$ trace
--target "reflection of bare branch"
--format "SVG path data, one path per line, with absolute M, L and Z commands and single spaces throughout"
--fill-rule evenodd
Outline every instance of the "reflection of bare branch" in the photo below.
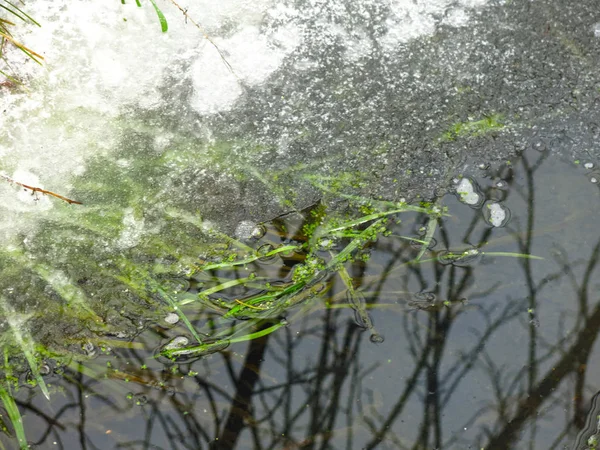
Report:
M 536 413 L 548 393 L 553 391 L 569 373 L 577 373 L 588 358 L 592 347 L 596 340 L 600 329 L 600 303 L 586 319 L 583 329 L 580 331 L 574 344 L 568 349 L 566 353 L 539 382 L 532 387 L 526 399 L 520 400 L 516 413 L 490 441 L 487 447 L 489 450 L 510 448 L 526 420 Z M 594 248 L 586 273 L 590 272 L 597 264 L 600 251 L 600 240 Z

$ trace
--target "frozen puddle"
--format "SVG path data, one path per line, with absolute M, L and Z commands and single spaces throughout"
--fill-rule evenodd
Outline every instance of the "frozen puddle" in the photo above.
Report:
M 121 4 L 101 3 L 91 5 L 75 2 L 64 4 L 48 0 L 40 0 L 31 5 L 32 14 L 42 27 L 17 27 L 17 38 L 45 57 L 44 66 L 40 67 L 13 51 L 8 56 L 29 88 L 27 92 L 0 91 L 0 106 L 4 112 L 4 125 L 0 131 L 0 168 L 12 177 L 24 172 L 51 190 L 68 194 L 71 177 L 85 175 L 90 157 L 114 154 L 127 122 L 121 115 L 125 106 L 132 112 L 140 108 L 167 108 L 177 111 L 189 108 L 202 115 L 216 114 L 232 108 L 247 88 L 258 85 L 271 76 L 290 58 L 297 71 L 320 62 L 318 58 L 312 59 L 300 55 L 307 34 L 313 41 L 339 39 L 356 44 L 348 46 L 349 57 L 357 59 L 371 48 L 362 27 L 353 22 L 368 23 L 372 11 L 384 11 L 382 1 L 362 2 L 350 11 L 342 1 L 312 0 L 305 5 L 267 0 L 253 2 L 230 0 L 219 2 L 200 1 L 187 10 L 190 19 L 199 22 L 221 53 L 171 4 L 160 5 L 169 25 L 168 33 L 161 33 L 157 15 L 149 3 L 138 9 L 134 3 Z M 446 0 L 416 2 L 405 0 L 391 2 L 385 23 L 387 31 L 380 36 L 380 44 L 392 51 L 394 46 L 423 35 L 434 33 L 438 25 L 463 26 L 476 7 L 485 5 L 484 0 L 465 0 L 457 2 Z M 38 220 L 35 214 L 22 221 L 23 198 L 14 194 L 12 186 L 0 186 L 5 238 Z M 163 96 L 165 84 L 179 79 L 182 91 L 191 87 L 192 93 L 175 99 Z M 37 202 L 36 214 L 52 208 L 52 203 Z M 210 137 L 210 129 L 204 127 L 204 137 Z M 222 61 L 224 56 L 232 70 Z M 331 25 L 343 22 L 343 27 Z

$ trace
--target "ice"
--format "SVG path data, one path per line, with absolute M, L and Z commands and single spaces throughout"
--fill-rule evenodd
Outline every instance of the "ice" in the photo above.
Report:
M 45 57 L 41 67 L 8 46 L 5 56 L 15 66 L 27 89 L 0 90 L 0 110 L 4 111 L 0 137 L 0 171 L 24 183 L 29 179 L 34 185 L 68 196 L 72 187 L 72 177 L 86 177 L 91 159 L 105 156 L 120 161 L 125 169 L 131 163 L 119 154 L 123 133 L 141 110 L 193 111 L 205 116 L 218 115 L 234 108 L 247 91 L 265 82 L 290 61 L 295 70 L 303 71 L 324 63 L 319 55 L 306 50 L 308 40 L 314 46 L 340 41 L 347 43 L 343 52 L 349 61 L 359 61 L 379 46 L 390 49 L 413 38 L 433 33 L 441 22 L 461 27 L 485 0 L 391 1 L 390 10 L 379 0 L 358 3 L 351 14 L 342 0 L 312 0 L 306 3 L 268 0 L 249 1 L 243 0 L 199 1 L 188 7 L 189 20 L 167 1 L 160 6 L 169 24 L 168 33 L 162 33 L 155 11 L 149 3 L 140 8 L 133 2 L 117 3 L 56 2 L 52 0 L 38 0 L 31 7 L 31 13 L 42 26 L 15 26 L 15 38 Z M 55 213 L 56 200 L 28 193 L 6 183 L 0 190 L 3 239 L 32 228 Z M 124 232 L 117 240 L 117 246 L 124 247 L 134 246 L 144 229 L 125 212 Z M 173 135 L 157 132 L 154 140 L 157 153 L 168 150 Z M 375 43 L 363 25 L 370 21 L 385 23 Z M 179 82 L 191 92 L 177 91 L 181 95 L 173 98 L 165 94 L 173 82 Z M 299 124 L 305 120 L 295 109 L 281 110 L 280 114 Z M 353 87 L 350 81 L 343 81 L 339 95 Z M 288 152 L 286 137 L 281 135 L 281 152 Z M 210 125 L 203 124 L 204 137 L 211 137 Z M 25 210 L 31 213 L 25 220 L 21 213 Z M 165 179 L 165 192 L 171 184 Z
M 144 221 L 143 217 L 140 218 L 136 217 L 134 210 L 132 208 L 128 208 L 124 211 L 123 224 L 123 229 L 117 241 L 117 247 L 121 249 L 126 249 L 131 248 L 137 245 L 144 231 Z
M 444 24 L 457 27 L 466 25 L 471 12 L 463 8 L 477 8 L 485 5 L 488 0 L 433 0 L 417 2 L 410 0 L 394 0 L 389 3 L 393 14 L 385 21 L 389 31 L 381 42 L 386 46 L 391 48 L 415 38 L 433 33 L 440 22 L 438 17 L 446 15 L 443 21 Z

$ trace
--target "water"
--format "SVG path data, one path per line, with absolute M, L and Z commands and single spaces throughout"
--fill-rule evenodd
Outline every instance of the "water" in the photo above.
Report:
M 18 184 L 0 180 L 0 305 L 8 318 L 0 323 L 6 360 L 2 380 L 4 410 L 15 398 L 31 448 L 234 448 L 429 449 L 584 448 L 597 433 L 596 338 L 600 325 L 596 289 L 598 172 L 598 46 L 594 2 L 408 1 L 329 1 L 295 2 L 201 2 L 187 8 L 188 18 L 167 2 L 159 4 L 170 26 L 164 34 L 151 4 L 94 5 L 40 1 L 30 7 L 43 26 L 17 29 L 17 37 L 46 58 L 41 68 L 12 51 L 6 53 L 28 90 L 6 84 L 1 90 L 0 171 Z M 31 185 L 82 203 L 72 205 L 55 196 L 21 189 Z M 15 432 L 0 437 L 7 448 L 18 448 Z M 14 427 L 2 411 L 7 429 Z
M 309 301 L 308 309 L 287 311 L 287 324 L 276 332 L 200 358 L 186 358 L 173 364 L 153 357 L 158 349 L 177 338 L 191 337 L 184 324 L 158 319 L 131 342 L 102 338 L 93 342 L 94 358 L 54 369 L 46 379 L 53 393 L 52 406 L 33 390 L 22 389 L 18 395 L 30 441 L 44 447 L 79 448 L 92 445 L 102 448 L 156 446 L 160 448 L 396 448 L 399 444 L 421 448 L 571 448 L 584 424 L 590 399 L 598 391 L 593 382 L 597 368 L 595 339 L 600 330 L 596 290 L 598 239 L 595 225 L 599 189 L 586 178 L 586 168 L 531 149 L 511 165 L 489 168 L 484 176 L 475 180 L 486 198 L 500 200 L 513 212 L 509 223 L 503 228 L 489 227 L 482 208 L 473 209 L 450 194 L 441 199 L 453 214 L 440 220 L 434 238 L 437 244 L 426 253 L 421 264 L 407 265 L 420 250 L 398 236 L 414 234 L 427 217 L 420 214 L 404 215 L 405 221 L 390 228 L 391 234 L 368 247 L 370 260 L 348 264 L 347 270 L 362 297 L 377 338 L 357 318 L 347 297 L 347 288 L 337 274 L 328 280 L 327 289 Z M 241 267 L 236 271 L 216 270 L 194 279 L 206 288 L 218 283 L 215 277 L 236 278 L 250 273 L 273 280 L 288 280 L 290 267 L 299 262 L 293 254 Z M 270 223 L 266 234 L 252 245 L 293 241 L 304 219 L 294 214 Z M 477 247 L 480 258 L 455 265 L 429 259 L 450 248 L 454 252 Z M 213 313 L 187 306 L 186 313 L 200 327 Z M 247 289 L 228 290 L 226 296 L 242 298 Z M 499 193 L 496 179 L 503 179 L 508 187 Z M 523 259 L 516 254 L 530 254 L 544 259 Z

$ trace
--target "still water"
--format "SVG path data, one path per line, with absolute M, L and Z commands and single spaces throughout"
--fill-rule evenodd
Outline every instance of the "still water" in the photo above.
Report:
M 596 341 L 600 326 L 597 272 L 600 168 L 600 96 L 598 18 L 596 0 L 517 2 L 497 0 L 414 0 L 200 1 L 191 6 L 156 1 L 170 27 L 165 33 L 152 2 L 97 3 L 38 0 L 30 11 L 41 22 L 14 29 L 17 37 L 45 57 L 40 67 L 9 45 L 0 62 L 15 66 L 21 84 L 0 79 L 0 339 L 4 360 L 0 378 L 0 440 L 5 448 L 74 449 L 444 449 L 592 449 L 600 439 L 599 362 Z
M 229 449 L 429 449 L 586 448 L 587 440 L 599 430 L 596 418 L 600 353 L 596 341 L 600 328 L 600 307 L 597 282 L 600 245 L 597 231 L 599 191 L 594 179 L 594 161 L 571 161 L 531 149 L 518 159 L 480 170 L 480 176 L 469 180 L 484 199 L 500 203 L 511 215 L 504 226 L 494 228 L 485 219 L 483 201 L 477 206 L 463 204 L 460 193 L 442 196 L 439 204 L 448 207 L 420 264 L 410 264 L 422 247 L 400 237 L 422 235 L 427 216 L 417 213 L 402 213 L 400 222 L 389 226 L 390 233 L 365 247 L 370 259 L 345 264 L 356 291 L 361 293 L 373 327 L 357 318 L 339 274 L 325 279 L 326 289 L 285 313 L 287 325 L 270 334 L 203 357 L 168 361 L 157 357 L 157 350 L 177 336 L 191 338 L 185 325 L 158 320 L 130 341 L 101 339 L 89 346 L 89 361 L 50 368 L 45 379 L 53 394 L 50 405 L 37 389 L 22 388 L 16 395 L 30 443 L 36 448 Z M 237 279 L 252 273 L 276 283 L 289 281 L 292 268 L 303 256 L 293 253 L 247 264 L 235 270 L 212 270 L 182 282 L 184 299 L 228 279 Z M 302 239 L 300 230 L 310 211 L 283 216 L 266 224 L 266 235 L 253 239 L 252 246 L 288 244 Z M 216 313 L 189 304 L 183 309 L 199 329 Z M 458 260 L 438 258 L 448 250 L 458 253 L 476 249 L 477 257 Z M 243 298 L 248 289 L 237 286 L 220 298 Z M 521 258 L 514 254 L 531 254 L 543 259 Z

